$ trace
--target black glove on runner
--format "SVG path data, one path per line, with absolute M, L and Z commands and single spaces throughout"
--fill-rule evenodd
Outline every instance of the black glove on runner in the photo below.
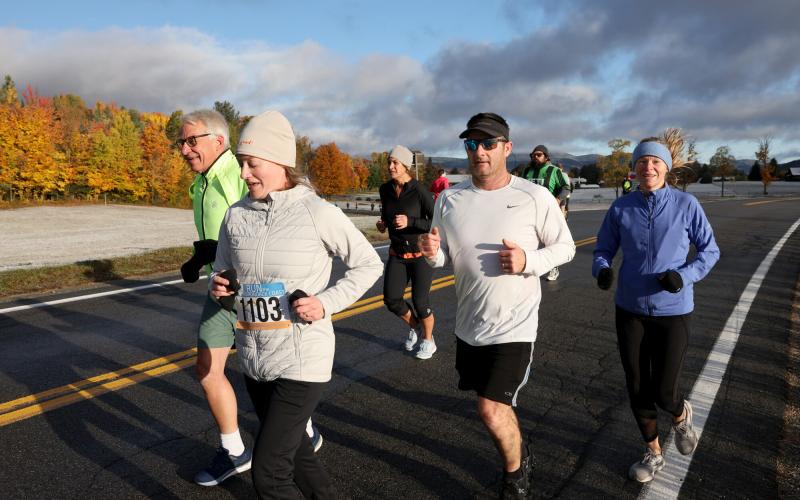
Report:
M 237 274 L 235 269 L 227 269 L 217 275 L 229 281 L 229 285 L 225 286 L 227 290 L 234 293 L 231 295 L 217 298 L 221 306 L 228 311 L 233 311 L 235 307 L 235 297 L 238 291 L 241 287 L 237 279 Z
M 207 239 L 193 242 L 195 257 L 200 261 L 202 265 L 208 264 L 214 262 L 217 250 L 217 246 L 218 242 L 216 240 Z
M 607 290 L 612 286 L 614 278 L 614 274 L 612 269 L 609 267 L 607 267 L 602 269 L 598 272 L 597 281 L 598 286 L 600 289 Z
M 194 252 L 193 256 L 185 263 L 181 267 L 181 275 L 185 283 L 195 283 L 199 278 L 199 273 L 203 266 L 213 262 L 215 258 L 217 247 L 217 241 L 208 239 L 193 242 Z
M 182 265 L 180 271 L 184 282 L 188 283 L 192 283 L 196 282 L 199 278 L 199 272 L 202 266 L 195 257 L 194 254 L 189 260 Z
M 671 293 L 678 293 L 683 287 L 683 283 L 681 275 L 677 271 L 673 270 L 670 270 L 665 272 L 658 276 L 658 281 L 662 288 L 667 291 Z
M 301 289 L 297 289 L 289 295 L 288 300 L 289 303 L 292 308 L 294 303 L 297 299 L 302 298 L 308 297 L 307 293 Z M 304 324 L 310 324 L 310 322 L 304 321 L 300 321 Z

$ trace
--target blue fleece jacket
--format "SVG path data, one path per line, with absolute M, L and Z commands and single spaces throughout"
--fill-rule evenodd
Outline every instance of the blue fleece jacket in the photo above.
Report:
M 719 259 L 720 252 L 714 238 L 713 231 L 699 203 L 693 196 L 666 186 L 647 195 L 641 191 L 635 191 L 616 200 L 608 211 L 597 237 L 592 273 L 595 278 L 601 268 L 610 267 L 618 250 L 622 249 L 623 258 L 618 277 L 615 301 L 619 307 L 632 313 L 653 316 L 666 316 L 687 314 L 693 310 L 693 284 L 704 278 Z M 667 270 L 677 270 L 683 281 L 683 288 L 676 294 L 663 290 L 656 278 Z M 690 243 L 696 247 L 694 259 L 687 260 Z

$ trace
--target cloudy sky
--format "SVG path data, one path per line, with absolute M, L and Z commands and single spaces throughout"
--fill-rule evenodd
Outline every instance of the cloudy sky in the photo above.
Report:
M 100 99 L 143 111 L 188 111 L 228 99 L 243 115 L 275 108 L 285 113 L 299 134 L 307 135 L 317 144 L 334 141 L 352 155 L 388 149 L 398 142 L 434 155 L 464 156 L 458 137 L 470 115 L 480 111 L 495 111 L 508 118 L 516 151 L 528 151 L 539 142 L 571 154 L 608 153 L 607 140 L 619 137 L 634 141 L 672 126 L 681 127 L 697 141 L 701 161 L 707 161 L 718 146 L 727 145 L 738 159 L 753 158 L 759 137 L 772 136 L 772 155 L 782 162 L 800 158 L 800 4 L 795 0 L 624 1 L 620 0 L 460 1 L 279 0 L 230 0 L 226 2 L 170 0 L 40 2 L 5 2 L 0 28 L 0 74 L 10 74 L 20 88 L 30 83 L 42 95 L 77 93 L 90 105 Z

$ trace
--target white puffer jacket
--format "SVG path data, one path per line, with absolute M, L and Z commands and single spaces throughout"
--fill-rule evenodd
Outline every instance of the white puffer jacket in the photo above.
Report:
M 234 267 L 241 285 L 283 283 L 287 295 L 299 289 L 317 297 L 324 307 L 325 317 L 308 325 L 292 320 L 291 325 L 282 329 L 259 330 L 236 329 L 237 356 L 245 375 L 259 381 L 267 381 L 281 378 L 310 382 L 327 382 L 331 377 L 335 345 L 331 316 L 347 307 L 361 297 L 382 274 L 382 262 L 373 247 L 340 209 L 322 200 L 308 187 L 298 185 L 291 189 L 271 193 L 266 200 L 252 200 L 247 196 L 229 208 L 222 225 L 214 268 L 215 273 Z M 348 268 L 344 276 L 328 288 L 333 256 L 339 256 Z

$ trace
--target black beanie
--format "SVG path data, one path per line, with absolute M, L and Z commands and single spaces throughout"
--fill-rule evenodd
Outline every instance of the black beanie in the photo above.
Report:
M 532 154 L 537 151 L 539 151 L 543 153 L 547 159 L 550 159 L 548 150 L 546 146 L 542 145 L 537 145 L 533 150 L 531 154 Z

